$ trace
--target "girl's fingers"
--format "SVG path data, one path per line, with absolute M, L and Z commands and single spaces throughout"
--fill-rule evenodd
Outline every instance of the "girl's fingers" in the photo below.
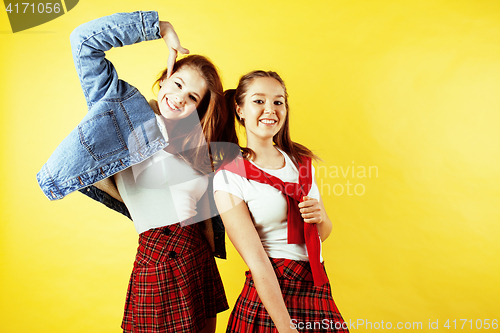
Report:
M 300 213 L 305 213 L 318 212 L 322 209 L 321 208 L 319 204 L 315 205 L 313 205 L 304 207 L 299 209 Z
M 304 219 L 304 222 L 311 224 L 315 224 L 323 222 L 321 220 L 321 218 L 317 217 L 314 218 L 312 218 Z
M 305 196 L 304 198 L 303 196 L 303 201 L 299 203 L 299 208 L 302 208 L 310 206 L 317 204 L 319 204 L 319 201 L 316 199 Z

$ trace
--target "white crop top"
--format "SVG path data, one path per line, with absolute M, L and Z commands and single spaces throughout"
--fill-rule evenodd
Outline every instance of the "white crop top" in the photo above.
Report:
M 150 229 L 173 224 L 189 219 L 197 214 L 197 204 L 205 192 L 208 186 L 208 177 L 200 174 L 196 171 L 186 162 L 180 158 L 161 149 L 150 158 L 115 175 L 115 179 L 118 190 L 132 217 L 137 232 L 141 233 Z M 164 137 L 169 138 L 164 131 Z
M 250 180 L 226 170 L 221 170 L 215 174 L 213 185 L 214 193 L 219 190 L 230 193 L 242 199 L 247 205 L 256 229 L 260 237 L 264 249 L 269 257 L 274 258 L 282 258 L 296 260 L 309 261 L 305 244 L 287 244 L 287 202 L 285 197 L 280 191 L 269 185 Z M 298 182 L 299 176 L 297 169 L 287 154 L 280 150 L 285 158 L 285 166 L 278 170 L 259 168 L 285 182 Z M 312 167 L 313 177 L 313 183 L 308 196 L 320 200 L 319 190 L 314 179 L 314 167 Z M 323 261 L 322 256 L 319 260 Z

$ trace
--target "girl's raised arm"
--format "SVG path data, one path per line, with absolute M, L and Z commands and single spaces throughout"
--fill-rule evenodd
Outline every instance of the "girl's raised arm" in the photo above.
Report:
M 97 102 L 104 98 L 112 98 L 117 95 L 124 96 L 131 90 L 135 89 L 124 81 L 118 79 L 117 73 L 113 65 L 105 56 L 105 52 L 113 47 L 119 47 L 134 44 L 139 42 L 164 38 L 167 43 L 171 42 L 173 45 L 169 47 L 171 51 L 171 63 L 175 62 L 177 51 L 183 53 L 187 52 L 181 45 L 171 24 L 167 22 L 162 22 L 161 27 L 157 11 L 151 11 L 147 12 L 119 13 L 96 19 L 81 25 L 72 32 L 70 37 L 73 57 L 75 65 L 89 109 Z
M 182 54 L 189 54 L 189 50 L 186 49 L 181 46 L 179 39 L 172 25 L 168 22 L 164 21 L 160 21 L 159 25 L 160 27 L 160 33 L 162 37 L 166 43 L 169 50 L 169 55 L 167 63 L 168 70 L 167 75 L 167 79 L 171 74 L 179 51 Z

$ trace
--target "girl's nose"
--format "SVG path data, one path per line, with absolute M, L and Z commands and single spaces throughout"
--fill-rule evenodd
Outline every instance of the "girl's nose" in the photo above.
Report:
M 275 111 L 274 108 L 272 104 L 266 104 L 266 106 L 264 112 L 268 114 L 272 114 L 276 112 Z
M 180 94 L 175 94 L 174 99 L 174 101 L 179 105 L 177 106 L 182 106 L 184 105 L 186 96 L 183 96 L 186 94 L 178 93 Z

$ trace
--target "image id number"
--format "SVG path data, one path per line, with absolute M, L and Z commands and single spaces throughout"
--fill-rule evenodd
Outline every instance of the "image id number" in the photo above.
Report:
M 467 328 L 473 329 L 473 325 L 475 324 L 475 329 L 498 329 L 498 319 L 493 319 L 490 323 L 490 319 L 477 319 L 474 324 L 472 319 L 459 319 L 457 324 L 457 319 L 451 320 L 451 322 L 449 318 L 443 326 L 444 327 L 450 329 L 469 329 Z
M 38 3 L 36 6 L 35 3 L 14 3 L 16 4 L 9 3 L 5 10 L 9 13 L 24 14 L 32 13 L 31 14 L 39 13 L 40 14 L 45 13 L 49 14 L 50 13 L 61 13 L 61 7 L 60 3 Z

